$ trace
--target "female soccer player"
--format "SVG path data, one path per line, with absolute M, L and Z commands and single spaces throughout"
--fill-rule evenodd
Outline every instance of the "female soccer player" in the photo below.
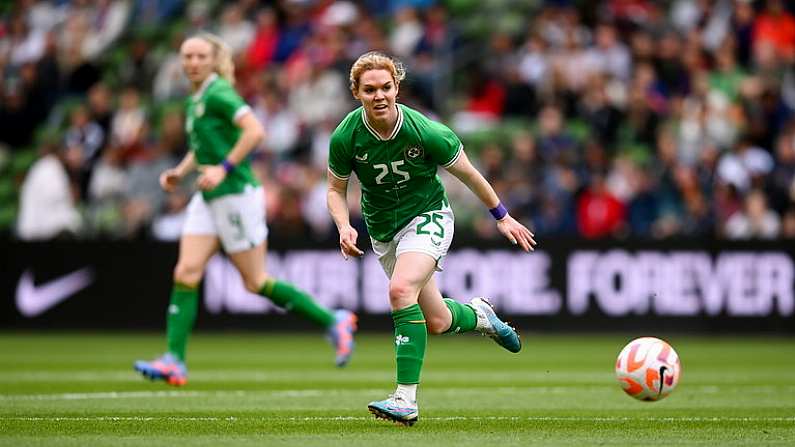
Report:
M 467 305 L 442 297 L 432 274 L 439 270 L 453 237 L 454 217 L 436 170 L 440 164 L 465 184 L 490 210 L 501 233 L 524 250 L 530 252 L 535 244 L 532 233 L 509 215 L 491 186 L 470 163 L 457 136 L 448 128 L 401 104 L 396 103 L 400 82 L 406 77 L 402 65 L 394 59 L 376 52 L 363 54 L 353 65 L 350 72 L 350 87 L 354 97 L 361 102 L 361 106 L 349 114 L 332 134 L 330 145 L 328 207 L 339 231 L 341 251 L 345 258 L 364 254 L 356 245 L 357 231 L 350 225 L 346 194 L 350 173 L 355 172 L 362 186 L 361 205 L 374 250 L 389 279 L 389 297 L 395 329 L 397 376 L 397 390 L 386 400 L 371 402 L 367 408 L 376 416 L 411 426 L 418 418 L 416 395 L 428 334 L 461 333 L 475 330 L 490 336 L 500 345 L 512 352 L 519 352 L 521 345 L 517 332 L 498 318 L 489 302 L 483 298 L 475 298 Z
M 349 361 L 353 347 L 353 333 L 356 328 L 356 315 L 343 309 L 333 313 L 316 303 L 310 296 L 289 284 L 270 277 L 266 272 L 266 239 L 268 231 L 265 220 L 264 193 L 251 168 L 247 156 L 264 137 L 263 128 L 250 109 L 233 88 L 234 68 L 228 48 L 217 36 L 205 33 L 187 39 L 182 45 L 180 51 L 184 71 L 191 84 L 193 93 L 186 103 L 186 130 L 189 135 L 190 151 L 177 166 L 162 173 L 159 184 L 169 192 L 192 170 L 197 169 L 201 172 L 196 185 L 202 190 L 194 195 L 189 205 L 180 243 L 179 258 L 173 274 L 174 282 L 167 318 L 167 353 L 152 362 L 138 361 L 133 367 L 149 379 L 161 379 L 174 386 L 185 385 L 187 378 L 185 359 L 186 343 L 197 313 L 197 289 L 208 260 L 222 247 L 242 276 L 246 289 L 268 298 L 278 305 L 298 314 L 326 329 L 336 349 L 336 365 L 343 366 Z

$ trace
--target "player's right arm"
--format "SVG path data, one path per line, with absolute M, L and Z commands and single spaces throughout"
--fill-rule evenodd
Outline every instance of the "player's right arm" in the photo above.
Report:
M 347 200 L 347 191 L 348 181 L 353 169 L 352 154 L 346 142 L 349 141 L 343 123 L 335 130 L 330 139 L 330 145 L 328 161 L 328 179 L 327 206 L 340 235 L 340 246 L 343 257 L 347 260 L 349 256 L 360 256 L 364 253 L 355 245 L 359 234 L 350 224 L 349 211 Z
M 344 180 L 337 177 L 329 169 L 328 179 L 327 206 L 340 235 L 340 246 L 343 257 L 347 260 L 349 256 L 359 257 L 364 252 L 355 245 L 358 237 L 358 232 L 350 224 L 349 211 L 347 201 L 347 192 L 348 180 Z
M 165 170 L 160 176 L 159 181 L 161 186 L 165 191 L 169 192 L 173 191 L 184 177 L 195 169 L 197 165 L 193 151 L 188 151 L 188 153 L 176 167 Z

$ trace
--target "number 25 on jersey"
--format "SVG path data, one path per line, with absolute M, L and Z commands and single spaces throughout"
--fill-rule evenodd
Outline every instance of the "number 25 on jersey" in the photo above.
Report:
M 380 185 L 386 183 L 384 179 L 390 171 L 390 167 L 391 165 L 391 170 L 394 174 L 403 177 L 395 183 L 400 184 L 410 180 L 410 176 L 409 172 L 404 171 L 399 168 L 405 164 L 405 160 L 395 160 L 397 161 L 392 161 L 390 165 L 384 164 L 374 164 L 373 167 L 380 171 L 375 179 L 376 183 Z

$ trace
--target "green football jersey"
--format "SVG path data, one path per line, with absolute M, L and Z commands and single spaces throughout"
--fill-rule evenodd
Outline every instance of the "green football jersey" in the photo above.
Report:
M 216 74 L 212 74 L 205 81 L 197 92 L 186 100 L 186 131 L 189 137 L 189 145 L 199 165 L 217 165 L 222 163 L 240 137 L 241 129 L 234 123 L 237 118 L 250 111 L 249 107 L 236 92 L 230 83 Z M 214 190 L 202 192 L 204 199 L 209 200 L 225 195 L 243 192 L 246 187 L 260 185 L 254 175 L 248 159 L 243 159 Z
M 357 108 L 344 119 L 331 136 L 329 159 L 329 170 L 334 176 L 344 180 L 349 178 L 352 172 L 356 173 L 362 188 L 362 210 L 369 233 L 376 240 L 386 242 L 391 241 L 395 234 L 417 216 L 425 212 L 440 209 L 447 200 L 444 188 L 437 174 L 438 166 L 449 167 L 457 161 L 463 149 L 462 143 L 452 130 L 440 123 L 431 120 L 411 108 L 398 104 L 398 120 L 393 132 L 387 139 L 381 138 L 368 122 L 362 107 Z

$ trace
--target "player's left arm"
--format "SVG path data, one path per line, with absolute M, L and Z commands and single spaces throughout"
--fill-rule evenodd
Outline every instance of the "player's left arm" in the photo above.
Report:
M 497 220 L 498 230 L 509 240 L 514 244 L 518 244 L 525 251 L 533 251 L 536 244 L 533 234 L 523 225 L 510 216 L 504 208 L 492 186 L 471 163 L 462 148 L 456 161 L 446 169 L 468 187 L 492 213 Z
M 233 113 L 232 122 L 242 130 L 241 134 L 237 141 L 221 164 L 200 166 L 198 170 L 202 173 L 197 181 L 199 188 L 206 191 L 216 188 L 235 167 L 242 161 L 261 143 L 265 136 L 264 128 L 249 107 L 244 103 L 235 110 L 230 108 L 237 104 L 226 101 L 222 101 L 221 107 L 225 107 Z

